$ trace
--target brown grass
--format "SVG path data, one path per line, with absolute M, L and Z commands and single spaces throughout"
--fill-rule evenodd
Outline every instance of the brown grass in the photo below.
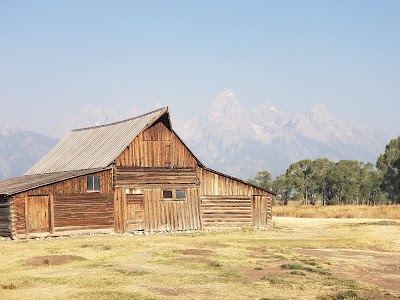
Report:
M 273 216 L 304 218 L 355 218 L 378 219 L 400 219 L 400 205 L 380 206 L 352 205 L 319 206 L 305 205 L 296 204 L 298 205 L 280 206 L 273 206 Z
M 399 299 L 400 289 L 397 283 L 400 263 L 400 238 L 399 221 L 386 222 L 364 219 L 313 219 L 276 217 L 272 228 L 262 231 L 245 230 L 239 231 L 136 235 L 105 235 L 20 241 L 0 240 L 0 299 L 24 299 L 28 300 L 67 299 L 109 300 L 114 299 L 274 299 L 343 299 L 340 295 L 358 295 L 356 299 Z M 52 264 L 52 258 L 74 257 L 66 264 Z M 28 260 L 40 258 L 40 264 L 26 264 Z

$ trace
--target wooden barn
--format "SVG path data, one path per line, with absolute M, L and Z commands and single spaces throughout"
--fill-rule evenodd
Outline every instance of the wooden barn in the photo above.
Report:
M 187 231 L 219 227 L 237 227 L 264 228 L 270 225 L 272 216 L 271 211 L 272 193 L 240 180 L 205 167 L 195 156 L 172 129 L 168 108 L 162 108 L 134 118 L 106 125 L 73 130 L 23 176 L 0 182 L 0 235 L 19 238 L 43 236 L 54 236 L 81 233 L 133 232 L 137 231 L 152 232 Z

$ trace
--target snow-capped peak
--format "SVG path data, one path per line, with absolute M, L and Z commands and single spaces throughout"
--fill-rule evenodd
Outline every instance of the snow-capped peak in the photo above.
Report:
M 239 103 L 237 100 L 234 92 L 232 89 L 228 89 L 218 94 L 212 103 L 211 103 L 208 114 L 210 120 L 215 120 L 220 117 L 226 114 L 227 112 L 236 110 L 241 108 L 240 107 Z

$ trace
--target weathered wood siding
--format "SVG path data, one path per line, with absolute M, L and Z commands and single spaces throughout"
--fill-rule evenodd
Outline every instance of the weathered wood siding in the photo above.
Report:
M 78 227 L 93 228 L 113 228 L 113 194 L 111 193 L 103 194 L 89 193 L 87 194 L 73 194 L 59 195 L 55 196 L 54 207 L 54 223 L 55 231 L 74 230 Z
M 137 167 L 170 167 L 174 168 L 195 167 L 197 163 L 195 159 L 189 150 L 171 130 L 161 121 L 159 121 L 138 135 L 134 140 L 123 152 L 116 160 L 116 166 Z
M 252 205 L 253 225 L 254 227 L 259 229 L 261 228 L 265 228 L 269 226 L 272 226 L 272 198 L 267 196 L 253 196 L 252 199 Z
M 197 187 L 193 188 L 181 188 L 186 190 L 186 200 L 164 200 L 162 197 L 162 187 L 157 188 L 143 188 L 144 204 L 143 218 L 144 220 L 144 231 L 149 232 L 183 231 L 192 230 L 197 230 L 201 229 L 199 190 Z M 125 189 L 117 189 L 115 193 L 114 201 L 116 232 L 126 232 L 128 227 L 127 220 L 127 197 Z M 164 187 L 168 189 L 171 187 Z
M 197 161 L 190 151 L 169 127 L 168 122 L 163 118 L 138 135 L 134 140 L 115 161 L 114 176 L 116 190 L 114 194 L 114 209 L 115 231 L 124 232 L 131 228 L 143 228 L 147 232 L 154 232 L 188 230 L 196 230 L 201 229 L 199 188 L 199 177 L 197 171 Z M 162 195 L 163 189 L 186 190 L 186 200 L 163 200 Z M 130 195 L 126 193 L 126 189 L 140 189 L 143 194 L 143 210 L 137 213 L 131 210 L 137 208 L 141 210 L 138 200 L 129 204 Z M 128 220 L 128 218 L 135 218 L 135 220 Z M 143 218 L 143 223 L 138 219 Z
M 203 168 L 199 168 L 199 175 L 201 184 L 200 187 L 200 196 L 217 195 L 245 195 L 249 196 L 256 195 L 267 195 L 272 196 L 269 193 L 240 181 L 234 179 L 230 177 L 217 172 L 212 172 L 207 170 Z
M 86 175 L 38 188 L 22 193 L 13 196 L 12 199 L 14 227 L 15 233 L 19 235 L 27 234 L 27 220 L 27 214 L 35 212 L 29 212 L 29 208 L 26 204 L 32 196 L 49 196 L 50 205 L 49 214 L 50 219 L 49 232 L 65 230 L 82 229 L 95 229 L 104 227 L 113 228 L 113 200 L 112 171 L 108 170 L 89 175 L 98 175 L 100 178 L 100 192 L 87 192 L 87 179 Z
M 244 227 L 253 226 L 256 228 L 262 228 L 271 224 L 272 216 L 272 195 L 267 192 L 230 177 L 217 172 L 213 172 L 203 168 L 199 168 L 200 185 L 200 189 L 202 217 L 202 223 L 204 227 Z
M 9 237 L 13 236 L 12 235 L 12 225 L 11 208 L 9 198 L 4 198 L 0 199 L 0 236 Z
M 196 168 L 181 168 L 177 169 L 165 168 L 146 168 L 124 167 L 116 167 L 114 174 L 115 174 L 115 183 L 117 187 L 123 186 L 129 188 L 136 188 L 140 187 L 147 188 L 151 188 L 168 185 L 170 188 L 181 187 L 198 187 L 199 183 L 199 179 L 197 173 Z
M 246 196 L 222 196 L 205 196 L 201 197 L 202 219 L 203 225 L 205 228 L 210 227 L 238 227 L 243 228 L 252 226 L 252 197 Z

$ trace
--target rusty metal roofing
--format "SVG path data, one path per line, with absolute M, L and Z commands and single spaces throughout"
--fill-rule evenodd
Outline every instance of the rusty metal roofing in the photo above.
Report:
M 65 180 L 102 171 L 106 170 L 111 168 L 97 168 L 95 169 L 83 170 L 64 172 L 48 174 L 44 174 L 26 175 L 2 181 L 0 181 L 0 195 L 8 196 L 23 192 L 40 187 L 50 184 L 56 183 Z
M 105 125 L 73 130 L 33 167 L 24 174 L 27 175 L 64 172 L 69 171 L 108 167 L 124 150 L 133 140 L 137 135 L 151 125 L 164 114 L 168 112 L 168 108 L 165 107 L 140 116 L 126 120 Z

